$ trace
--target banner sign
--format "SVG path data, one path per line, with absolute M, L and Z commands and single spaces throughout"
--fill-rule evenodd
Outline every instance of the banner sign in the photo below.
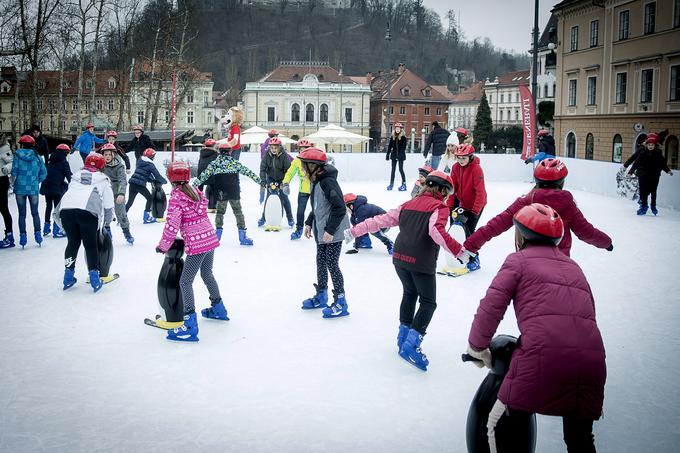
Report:
M 520 85 L 519 88 L 521 104 L 521 110 L 523 137 L 523 146 L 521 155 L 521 159 L 524 160 L 534 156 L 536 149 L 536 116 L 534 99 L 527 85 Z

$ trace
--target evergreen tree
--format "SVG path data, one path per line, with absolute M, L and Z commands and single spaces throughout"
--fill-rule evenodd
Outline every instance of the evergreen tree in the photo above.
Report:
M 480 104 L 477 110 L 474 131 L 474 146 L 478 150 L 482 142 L 488 147 L 488 138 L 492 131 L 493 127 L 490 108 L 486 96 L 484 92 L 483 92 Z

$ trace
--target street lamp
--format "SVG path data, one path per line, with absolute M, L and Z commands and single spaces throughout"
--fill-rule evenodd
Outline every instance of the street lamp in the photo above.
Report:
M 534 99 L 534 105 L 536 108 L 537 100 L 537 78 L 538 56 L 538 24 L 539 4 L 539 0 L 535 0 L 534 21 L 532 41 L 532 72 L 531 87 L 532 95 Z
M 414 153 L 414 149 L 415 133 L 416 132 L 415 128 L 411 128 L 411 153 Z
M 425 151 L 425 129 L 424 127 L 421 131 L 421 153 L 424 153 Z
M 392 79 L 388 78 L 387 91 L 388 89 L 387 110 L 387 121 L 386 130 L 389 136 L 389 129 L 391 122 L 391 80 Z M 387 29 L 385 37 L 387 50 L 388 66 L 388 75 L 391 70 L 390 47 L 391 42 L 392 38 L 390 27 L 390 23 L 387 21 Z

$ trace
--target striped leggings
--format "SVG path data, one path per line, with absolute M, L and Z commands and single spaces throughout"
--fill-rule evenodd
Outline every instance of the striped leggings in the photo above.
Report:
M 188 255 L 185 260 L 183 271 L 179 282 L 183 300 L 185 314 L 192 314 L 195 310 L 194 303 L 193 282 L 199 270 L 203 281 L 208 289 L 211 301 L 216 301 L 220 299 L 220 293 L 219 288 L 212 271 L 214 259 L 214 249 L 209 252 L 195 255 Z

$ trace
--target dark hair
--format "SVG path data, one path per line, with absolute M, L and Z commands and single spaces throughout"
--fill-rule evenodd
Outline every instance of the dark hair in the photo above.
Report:
M 32 130 L 37 132 L 41 132 L 41 128 L 36 124 L 32 125 L 31 128 Z
M 559 181 L 550 181 L 536 182 L 535 188 L 540 189 L 549 189 L 562 190 L 564 185 L 564 179 L 563 179 Z
M 440 127 L 439 123 L 437 122 L 439 121 L 434 120 L 436 121 L 434 121 L 430 124 L 434 127 Z

